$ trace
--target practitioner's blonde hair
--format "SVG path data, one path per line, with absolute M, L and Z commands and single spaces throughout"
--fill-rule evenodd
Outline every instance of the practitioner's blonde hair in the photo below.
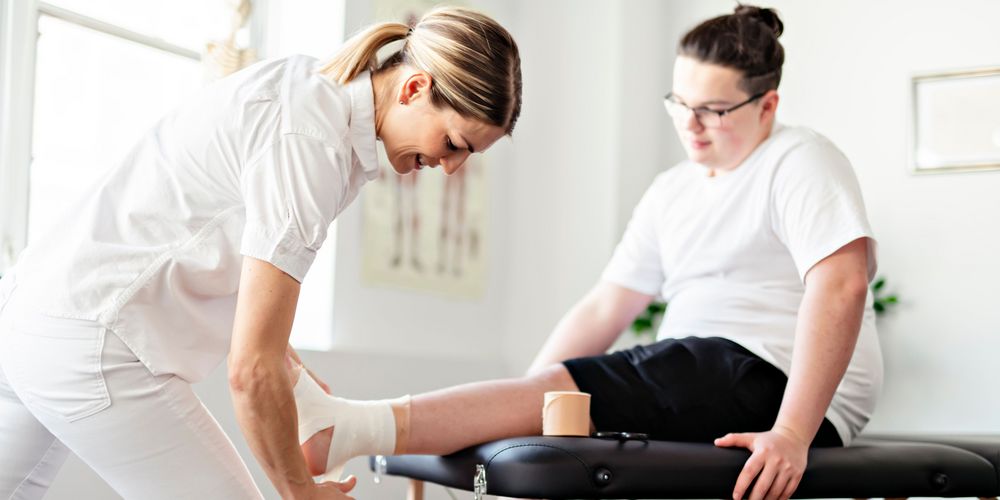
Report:
M 429 74 L 432 79 L 431 102 L 437 106 L 446 105 L 465 117 L 479 120 L 505 129 L 506 134 L 511 134 L 520 112 L 521 104 L 521 74 L 518 48 L 510 34 L 494 20 L 485 15 L 468 9 L 452 7 L 439 7 L 425 14 L 413 27 L 400 23 L 380 23 L 363 30 L 349 39 L 339 53 L 319 70 L 336 83 L 345 84 L 367 70 L 379 72 L 404 64 Z M 379 64 L 376 54 L 384 45 L 401 40 L 405 42 L 398 51 Z

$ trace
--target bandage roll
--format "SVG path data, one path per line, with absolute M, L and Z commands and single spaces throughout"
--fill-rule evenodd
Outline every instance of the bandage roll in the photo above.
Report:
M 550 436 L 588 436 L 590 429 L 590 405 L 591 395 L 587 393 L 568 391 L 553 391 L 545 393 L 542 415 L 543 423 L 543 435 Z

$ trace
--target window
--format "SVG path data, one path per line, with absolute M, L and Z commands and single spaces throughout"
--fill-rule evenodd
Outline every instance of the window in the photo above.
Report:
M 191 12 L 204 13 L 207 5 L 224 3 L 195 0 L 56 0 L 48 3 L 35 0 L 0 0 L 3 28 L 0 32 L 0 90 L 0 228 L 0 273 L 10 266 L 19 251 L 47 226 L 68 201 L 81 195 L 157 118 L 202 84 L 198 47 L 216 36 L 207 22 L 197 23 L 189 19 L 229 19 L 216 15 L 193 16 Z
M 115 166 L 139 138 L 162 116 L 202 85 L 199 60 L 127 40 L 43 14 L 38 21 L 32 152 L 29 181 L 28 242 L 44 232 L 64 209 L 66 202 L 87 194 L 90 185 L 111 167 Z
M 0 221 L 0 275 L 12 265 L 19 251 L 52 223 L 73 199 L 86 195 L 88 187 L 118 162 L 154 122 L 207 82 L 200 55 L 207 41 L 223 39 L 231 30 L 233 2 L 196 0 L 0 0 Z M 305 0 L 290 6 L 256 0 L 250 26 L 237 31 L 236 43 L 255 47 L 260 55 L 280 56 L 293 51 L 325 56 L 342 38 L 343 3 Z M 328 349 L 332 343 L 333 257 L 335 238 L 332 230 L 303 287 L 291 342 L 298 348 Z M 272 51 L 266 55 L 257 42 L 265 32 Z M 324 42 L 309 39 L 306 30 Z
M 223 39 L 231 30 L 233 2 L 196 0 L 0 0 L 0 253 L 0 275 L 11 266 L 20 250 L 51 223 L 74 198 L 86 195 L 88 187 L 117 162 L 153 123 L 204 84 L 207 76 L 199 59 L 207 41 Z M 254 0 L 250 24 L 235 34 L 238 45 L 255 47 L 261 56 L 277 56 L 296 51 L 324 57 L 342 40 L 343 1 L 304 0 L 290 4 Z M 332 230 L 303 287 L 291 342 L 298 348 L 328 349 L 332 343 L 333 255 L 336 234 Z M 266 54 L 258 42 L 266 32 L 269 50 Z

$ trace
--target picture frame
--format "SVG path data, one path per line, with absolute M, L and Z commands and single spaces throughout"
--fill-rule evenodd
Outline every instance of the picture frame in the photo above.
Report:
M 943 173 L 994 170 L 1000 170 L 1000 66 L 968 70 L 915 75 L 911 79 L 912 112 L 911 117 L 910 164 L 914 173 Z

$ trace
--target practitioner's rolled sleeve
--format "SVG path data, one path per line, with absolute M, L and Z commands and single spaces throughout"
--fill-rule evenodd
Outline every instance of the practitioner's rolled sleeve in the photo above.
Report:
M 342 207 L 349 177 L 345 172 L 346 168 L 339 156 L 337 147 L 319 139 L 299 134 L 286 134 L 259 155 L 255 162 L 246 169 L 242 183 L 242 188 L 246 209 L 246 224 L 241 242 L 241 254 L 269 262 L 299 281 L 303 280 L 327 234 L 328 228 Z

